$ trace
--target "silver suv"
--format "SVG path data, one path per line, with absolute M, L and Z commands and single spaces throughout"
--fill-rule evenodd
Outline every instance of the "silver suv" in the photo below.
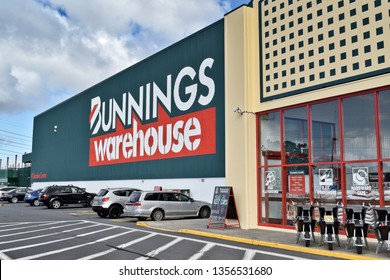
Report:
M 211 208 L 211 204 L 203 201 L 196 201 L 188 196 L 179 192 L 165 191 L 135 191 L 130 196 L 125 206 L 124 215 L 136 218 L 141 221 L 151 218 L 152 220 L 157 221 L 167 218 L 177 218 L 192 217 L 207 218 L 210 216 Z
M 97 213 L 99 217 L 107 217 L 107 214 L 111 219 L 117 218 L 121 216 L 123 212 L 124 205 L 130 195 L 134 191 L 139 189 L 129 188 L 106 188 L 100 190 L 98 194 L 94 198 L 92 204 L 92 210 Z

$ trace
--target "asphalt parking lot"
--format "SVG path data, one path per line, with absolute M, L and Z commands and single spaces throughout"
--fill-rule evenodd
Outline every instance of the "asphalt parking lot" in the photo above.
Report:
M 43 207 L 33 207 L 19 202 L 18 204 L 7 204 L 1 207 L 2 222 L 0 224 L 0 259 L 7 260 L 15 259 L 24 260 L 158 260 L 268 260 L 276 259 L 285 260 L 303 260 L 308 259 L 309 255 L 278 250 L 265 250 L 261 247 L 213 238 L 208 238 L 166 229 L 162 230 L 138 225 L 135 219 L 127 218 L 111 219 L 98 217 L 90 208 L 80 208 L 66 207 L 56 210 Z M 197 221 L 202 219 L 185 219 L 186 222 Z M 173 223 L 175 220 L 165 220 L 166 224 Z M 314 259 L 324 259 L 318 257 L 314 255 Z
M 329 251 L 326 247 L 314 244 L 308 249 L 303 243 L 295 244 L 295 230 L 272 230 L 265 228 L 247 230 L 237 229 L 227 229 L 223 230 L 207 228 L 208 219 L 186 219 L 138 222 L 134 219 L 125 217 L 117 219 L 100 218 L 88 207 L 66 207 L 56 210 L 43 207 L 32 207 L 24 203 L 13 204 L 3 203 L 0 209 L 0 251 L 3 259 L 9 258 L 34 259 L 81 259 L 85 258 L 100 259 L 113 259 L 125 257 L 129 259 L 165 259 L 176 258 L 225 259 L 229 258 L 238 259 L 248 258 L 255 259 L 269 258 L 296 259 L 306 259 L 298 254 L 309 254 L 318 259 L 324 258 L 347 259 L 390 259 L 390 252 L 383 248 L 379 254 L 375 254 L 376 239 L 369 239 L 369 250 L 364 250 L 362 255 L 357 255 L 354 248 L 345 248 L 345 237 L 341 236 L 342 247 L 335 247 L 333 251 Z M 141 242 L 154 245 L 142 249 L 132 241 L 137 239 Z M 187 255 L 183 255 L 182 250 L 174 251 L 176 247 L 186 248 Z M 258 248 L 242 249 L 244 243 Z M 271 248 L 271 252 L 266 252 L 261 248 Z M 231 242 L 228 244 L 218 244 L 222 241 Z M 83 254 L 76 253 L 82 247 Z M 131 250 L 123 249 L 133 245 Z M 285 250 L 282 255 L 279 250 Z

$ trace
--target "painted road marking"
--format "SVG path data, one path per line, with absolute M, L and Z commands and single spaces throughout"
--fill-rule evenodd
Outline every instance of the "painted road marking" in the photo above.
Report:
M 209 243 L 207 244 L 198 252 L 189 258 L 189 260 L 197 260 L 201 258 L 205 253 L 209 251 L 213 248 L 214 248 L 216 244 L 214 243 Z
M 12 259 L 5 253 L 37 247 L 50 244 L 72 240 L 76 240 L 80 241 L 79 237 L 91 236 L 98 233 L 102 233 L 106 232 L 107 236 L 99 239 L 84 243 L 55 250 L 38 254 L 23 257 L 20 259 L 33 259 L 40 258 L 88 246 L 134 232 L 146 233 L 146 235 L 98 253 L 85 256 L 79 259 L 94 259 L 126 248 L 148 239 L 154 236 L 164 236 L 174 239 L 161 247 L 157 248 L 146 254 L 142 254 L 141 259 L 156 258 L 159 254 L 173 246 L 179 242 L 185 240 L 205 245 L 201 249 L 193 254 L 189 259 L 193 260 L 200 259 L 208 252 L 218 247 L 234 249 L 243 252 L 243 259 L 252 259 L 258 254 L 278 257 L 285 259 L 306 259 L 287 254 L 275 253 L 262 250 L 254 250 L 232 245 L 206 241 L 187 237 L 180 237 L 170 233 L 159 232 L 159 233 L 141 229 L 131 229 L 127 227 L 118 225 L 111 225 L 83 220 L 74 220 L 70 221 L 54 221 L 50 223 L 44 223 L 40 222 L 28 224 L 29 229 L 35 225 L 40 227 L 39 231 L 42 233 L 46 230 L 59 229 L 65 227 L 73 226 L 82 224 L 86 226 L 70 229 L 57 231 L 53 233 L 42 234 L 39 236 L 31 236 L 23 238 L 11 240 L 11 242 L 32 241 L 37 238 L 64 233 L 70 233 L 80 229 L 88 229 L 88 232 L 79 234 L 64 238 L 60 238 L 44 242 L 35 242 L 25 245 L 1 250 L 0 246 L 0 259 Z M 0 235 L 0 245 L 7 243 L 7 241 L 1 241 L 1 237 L 6 237 L 18 234 L 30 234 L 39 230 L 32 230 L 19 233 Z M 113 229 L 123 229 L 126 231 L 115 235 L 110 235 L 109 231 Z M 91 230 L 95 226 L 103 226 L 103 229 Z M 21 223 L 15 223 L 15 229 L 20 229 Z M 12 229 L 12 224 L 7 224 L 11 226 L 7 231 Z
M 0 235 L 0 238 L 5 237 L 17 235 L 20 235 L 28 233 L 30 234 L 36 232 L 41 232 L 42 230 L 42 228 L 40 228 L 40 229 L 28 231 L 13 233 L 12 234 Z M 79 222 L 79 223 L 63 225 L 59 226 L 51 227 L 46 229 L 46 230 L 57 229 L 59 228 L 72 226 L 74 225 L 86 223 L 87 222 Z
M 6 244 L 11 243 L 24 241 L 34 239 L 56 235 L 64 233 L 68 233 L 79 230 L 83 230 L 88 228 L 100 226 L 98 224 L 94 224 L 92 225 L 86 226 L 73 229 L 56 232 L 48 234 L 41 235 L 28 237 L 29 238 L 23 238 L 19 239 L 11 240 L 0 242 L 0 244 Z
M 130 246 L 145 240 L 157 235 L 156 233 L 150 233 L 150 234 L 143 237 L 141 237 L 126 243 L 120 245 L 115 248 L 110 249 L 102 252 L 81 258 L 78 260 L 88 260 L 96 258 L 119 250 L 116 248 L 123 249 Z
M 36 224 L 29 226 L 22 227 L 18 228 L 19 227 L 13 228 L 4 229 L 0 230 L 0 232 L 3 232 L 15 230 L 24 229 L 22 230 L 29 228 L 34 228 L 46 225 L 58 224 L 59 223 L 64 223 L 64 221 L 61 221 L 57 222 L 53 222 L 40 224 Z M 84 223 L 86 222 L 85 220 Z M 40 228 L 39 230 L 41 230 Z
M 182 238 L 177 238 L 175 239 L 163 246 L 150 252 L 146 254 L 146 256 L 138 258 L 137 260 L 146 260 L 150 258 L 153 258 L 160 253 L 171 247 L 177 243 L 183 240 Z
M 254 250 L 246 250 L 244 256 L 243 255 L 243 260 L 251 260 L 255 257 L 256 253 L 256 251 Z
M 46 256 L 55 254 L 67 251 L 78 248 L 94 244 L 108 240 L 128 233 L 132 232 L 131 230 L 127 232 L 118 233 L 120 234 L 113 235 L 90 242 L 73 246 L 47 252 L 25 257 L 19 259 L 23 260 L 28 260 L 40 258 Z

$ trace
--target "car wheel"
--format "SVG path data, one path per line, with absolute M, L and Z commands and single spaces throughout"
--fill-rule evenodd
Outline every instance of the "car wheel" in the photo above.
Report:
M 93 202 L 93 198 L 89 200 L 82 206 L 87 207 L 92 207 Z
M 51 206 L 51 207 L 55 209 L 59 209 L 61 206 L 61 202 L 60 201 L 56 199 L 57 200 L 52 201 Z
M 15 203 L 19 202 L 18 201 L 18 198 L 16 197 L 12 197 L 10 202 Z
M 119 218 L 122 213 L 122 208 L 120 206 L 116 205 L 112 206 L 111 206 L 109 210 L 108 214 L 111 219 Z
M 210 214 L 210 208 L 205 206 L 201 208 L 199 212 L 199 217 L 202 218 L 209 218 Z
M 108 213 L 104 212 L 97 212 L 98 216 L 102 218 L 103 218 L 107 217 Z
M 35 206 L 39 206 L 40 204 L 40 203 L 37 198 L 36 200 L 34 200 L 32 205 Z
M 163 210 L 160 209 L 156 209 L 152 212 L 151 217 L 153 221 L 159 221 L 163 219 L 164 218 L 164 214 Z

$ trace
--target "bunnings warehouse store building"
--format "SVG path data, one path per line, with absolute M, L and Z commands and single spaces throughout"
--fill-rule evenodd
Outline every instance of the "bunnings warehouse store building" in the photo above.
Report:
M 130 186 L 145 189 L 152 189 L 157 186 L 167 189 L 189 189 L 192 197 L 211 202 L 215 186 L 232 185 L 242 229 L 260 226 L 290 227 L 292 215 L 291 201 L 318 201 L 322 203 L 340 201 L 347 205 L 367 203 L 384 206 L 390 203 L 390 3 L 386 0 L 357 1 L 353 0 L 328 1 L 322 0 L 254 1 L 231 12 L 219 21 L 35 117 L 33 138 L 32 173 L 33 186 L 64 183 L 77 185 L 93 192 L 107 186 Z

